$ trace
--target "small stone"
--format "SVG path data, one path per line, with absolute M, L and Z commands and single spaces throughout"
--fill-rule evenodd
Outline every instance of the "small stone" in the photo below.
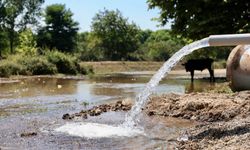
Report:
M 102 112 L 103 111 L 99 108 L 98 108 L 94 111 L 95 115 L 96 116 L 97 116 L 101 114 Z
M 154 113 L 155 112 L 151 111 L 149 112 L 148 113 L 149 117 L 150 116 L 154 115 Z
M 75 113 L 76 118 L 77 117 L 81 116 L 81 113 Z
M 36 136 L 38 134 L 35 132 L 31 132 L 29 133 L 20 133 L 22 134 L 19 136 L 24 137 Z
M 62 119 L 66 120 L 67 119 L 72 119 L 68 113 L 66 114 L 64 114 L 62 118 Z
M 89 118 L 88 117 L 86 113 L 84 114 L 82 114 L 82 118 L 85 119 Z
M 126 99 L 122 100 L 122 105 L 123 105 L 127 106 L 132 105 L 132 100 L 130 99 Z
M 198 119 L 197 118 L 196 116 L 193 116 L 189 119 L 194 120 Z

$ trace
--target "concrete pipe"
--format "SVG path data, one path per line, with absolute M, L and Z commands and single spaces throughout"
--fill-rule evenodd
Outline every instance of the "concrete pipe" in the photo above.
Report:
M 227 78 L 230 82 L 231 80 L 231 88 L 235 91 L 246 90 L 250 90 L 250 45 L 239 45 L 232 50 L 228 58 L 227 63 L 227 69 L 226 67 L 227 74 Z
M 210 35 L 209 37 L 209 41 L 208 41 L 210 46 L 228 46 L 243 45 L 250 44 L 250 33 L 246 33 L 242 34 L 233 34 L 217 35 Z

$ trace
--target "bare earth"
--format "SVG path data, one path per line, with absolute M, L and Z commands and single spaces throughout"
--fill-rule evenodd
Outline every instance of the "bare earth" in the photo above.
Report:
M 147 106 L 145 112 L 149 115 L 155 115 L 168 116 L 187 119 L 196 120 L 200 124 L 190 129 L 185 133 L 188 137 L 188 141 L 178 141 L 178 149 L 235 149 L 244 150 L 250 149 L 250 91 L 246 91 L 232 94 L 206 93 L 194 93 L 181 95 L 171 94 L 158 97 L 153 97 Z
M 204 93 L 194 93 L 178 95 L 179 94 L 170 94 L 154 97 L 152 97 L 143 112 L 150 116 L 156 115 L 166 117 L 166 119 L 170 117 L 179 118 L 197 121 L 197 125 L 187 129 L 186 133 L 181 133 L 180 137 L 186 137 L 188 138 L 176 140 L 177 145 L 177 149 L 184 149 L 191 150 L 202 149 L 214 150 L 221 149 L 246 150 L 250 149 L 250 91 L 245 91 L 241 92 L 228 94 L 224 93 L 216 93 L 212 92 Z M 104 104 L 91 109 L 70 115 L 71 114 L 65 114 L 62 119 L 74 119 L 75 117 L 86 118 L 89 116 L 97 116 L 108 111 L 128 111 L 131 107 L 131 101 L 119 101 L 113 104 Z

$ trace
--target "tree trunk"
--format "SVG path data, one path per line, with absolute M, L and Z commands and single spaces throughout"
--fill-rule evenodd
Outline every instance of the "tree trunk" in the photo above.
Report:
M 14 28 L 14 24 L 12 24 L 10 29 L 9 30 L 9 36 L 10 50 L 11 54 L 15 53 L 14 52 L 14 33 L 15 35 L 14 31 L 15 33 Z

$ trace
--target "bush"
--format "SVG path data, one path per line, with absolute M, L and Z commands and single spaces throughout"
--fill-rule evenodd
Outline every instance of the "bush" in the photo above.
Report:
M 19 60 L 20 63 L 26 67 L 26 72 L 27 72 L 26 74 L 36 75 L 40 75 L 53 74 L 57 73 L 57 69 L 55 65 L 49 62 L 48 61 L 46 58 L 47 57 L 43 57 L 39 56 L 41 57 L 34 57 L 28 58 L 21 60 Z
M 84 75 L 89 74 L 89 75 L 94 74 L 94 71 L 92 66 L 89 66 L 79 65 L 79 73 L 84 74 Z
M 10 75 L 14 75 L 25 74 L 24 71 L 24 70 L 23 66 L 12 61 L 6 60 L 4 60 L 0 62 L 0 76 L 3 77 L 9 77 Z
M 56 65 L 57 69 L 59 73 L 70 74 L 77 74 L 78 72 L 79 65 L 76 60 L 76 58 L 70 55 L 67 55 L 61 52 L 56 51 L 46 52 L 46 56 L 48 60 L 48 61 Z
M 63 53 L 56 51 L 52 51 L 54 52 L 47 52 L 46 51 L 45 56 L 39 55 L 33 55 L 35 56 L 27 55 L 12 55 L 8 56 L 5 60 L 1 60 L 0 63 L 0 76 L 3 77 L 8 77 L 11 75 L 43 75 L 59 73 L 70 74 L 75 74 L 79 73 L 84 74 L 93 74 L 93 68 L 89 66 L 82 66 L 77 63 L 77 59 L 71 55 L 67 55 Z
M 7 59 L 0 61 L 0 76 L 3 77 L 8 77 L 11 75 L 36 75 L 53 74 L 57 73 L 57 69 L 55 65 L 47 61 L 46 57 L 38 56 L 32 56 L 34 57 L 27 55 L 29 56 L 23 55 L 13 55 L 8 57 L 7 58 Z

